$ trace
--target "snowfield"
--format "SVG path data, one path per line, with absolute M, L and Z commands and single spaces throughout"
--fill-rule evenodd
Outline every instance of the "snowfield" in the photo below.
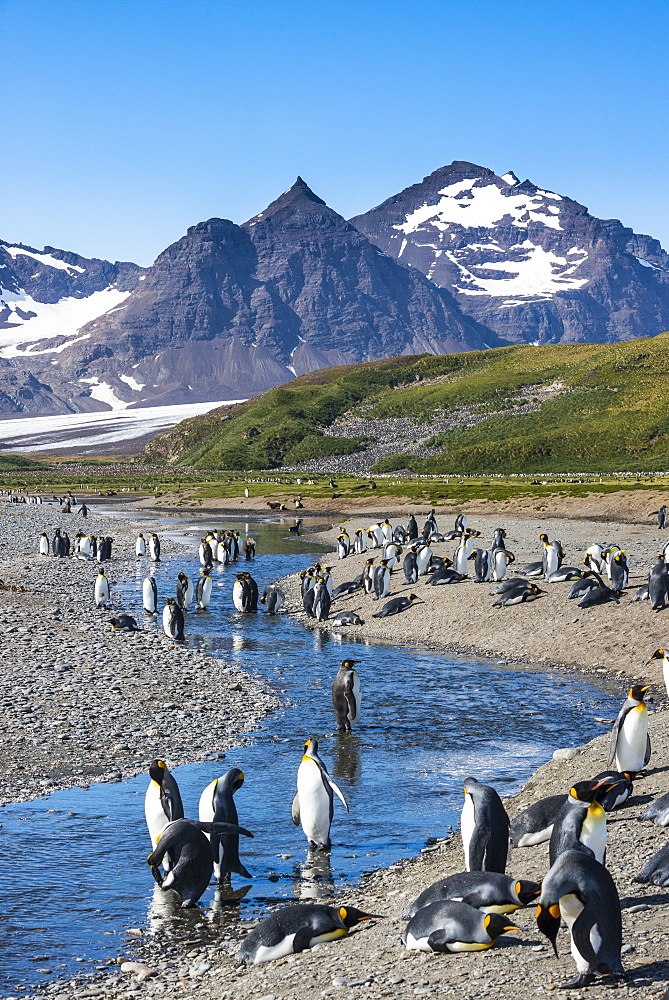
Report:
M 205 413 L 219 406 L 245 400 L 227 400 L 199 403 L 86 413 L 17 418 L 0 420 L 0 452 L 9 453 L 13 452 L 92 455 L 132 453 L 137 451 L 152 437 L 172 427 L 184 419 Z

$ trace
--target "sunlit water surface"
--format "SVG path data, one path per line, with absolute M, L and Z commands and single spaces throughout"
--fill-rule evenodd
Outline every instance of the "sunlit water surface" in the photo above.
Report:
M 236 798 L 241 823 L 256 833 L 255 840 L 241 839 L 240 854 L 253 879 L 232 876 L 237 906 L 220 900 L 212 887 L 201 900 L 207 919 L 216 923 L 256 916 L 279 899 L 330 898 L 340 885 L 353 883 L 362 873 L 412 855 L 457 824 L 462 802 L 462 780 L 469 774 L 494 785 L 503 796 L 515 792 L 556 747 L 584 742 L 601 730 L 592 717 L 614 713 L 617 701 L 610 691 L 555 673 L 495 664 L 490 660 L 450 656 L 436 650 L 407 648 L 359 640 L 351 630 L 334 636 L 322 630 L 307 631 L 287 615 L 237 614 L 231 598 L 235 571 L 250 568 L 262 592 L 265 585 L 324 556 L 324 550 L 306 538 L 288 537 L 287 523 L 161 518 L 160 531 L 192 536 L 192 554 L 170 554 L 169 538 L 164 542 L 164 559 L 156 572 L 160 600 L 173 595 L 177 571 L 198 577 L 197 545 L 204 524 L 251 530 L 259 545 L 256 563 L 216 568 L 211 609 L 187 614 L 187 643 L 212 652 L 211 670 L 218 670 L 217 659 L 231 660 L 268 680 L 284 703 L 241 747 L 217 761 L 217 746 L 211 745 L 211 760 L 175 767 L 187 815 L 195 818 L 201 789 L 231 766 L 239 766 L 247 777 Z M 192 925 L 193 915 L 174 908 L 174 894 L 163 894 L 154 884 L 145 859 L 151 848 L 142 813 L 147 777 L 59 792 L 33 802 L 0 810 L 4 889 L 0 920 L 0 979 L 4 993 L 58 976 L 90 971 L 129 949 L 123 933 L 130 927 L 154 927 L 165 910 Z M 323 759 L 349 801 L 349 815 L 336 800 L 331 857 L 308 854 L 303 833 L 290 822 L 291 803 L 304 737 L 317 736 Z M 334 733 L 330 686 L 340 660 L 358 659 L 363 693 L 363 720 L 353 736 Z M 141 612 L 141 582 L 151 564 L 138 559 L 136 576 L 123 587 L 123 606 L 147 628 L 159 628 Z M 407 613 L 420 616 L 420 606 Z

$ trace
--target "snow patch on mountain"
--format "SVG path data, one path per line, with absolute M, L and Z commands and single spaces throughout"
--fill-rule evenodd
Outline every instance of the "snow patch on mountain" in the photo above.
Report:
M 561 230 L 558 206 L 546 204 L 546 199 L 562 200 L 560 196 L 540 189 L 536 194 L 520 193 L 505 193 L 497 184 L 481 182 L 480 178 L 461 180 L 446 186 L 438 191 L 439 199 L 436 203 L 423 205 L 408 215 L 405 222 L 392 227 L 408 235 L 428 225 L 443 233 L 453 224 L 466 228 L 491 228 L 509 218 L 512 225 L 525 229 L 529 222 L 537 222 L 556 230 Z
M 119 379 L 124 382 L 134 391 L 141 391 L 147 383 L 139 383 L 133 376 L 123 375 L 119 375 Z
M 18 255 L 31 257 L 43 265 L 70 272 L 85 273 L 85 268 L 77 265 L 69 264 L 57 258 L 50 254 L 36 252 L 25 248 L 21 246 L 12 246 L 3 244 L 2 248 L 15 259 Z
M 27 354 L 58 352 L 69 344 L 34 352 L 30 346 L 42 340 L 60 337 L 72 338 L 82 326 L 124 301 L 131 293 L 110 287 L 83 297 L 65 297 L 54 303 L 39 302 L 24 291 L 16 292 L 0 287 L 0 358 L 17 358 Z
M 551 298 L 556 292 L 583 287 L 589 279 L 574 277 L 575 272 L 588 257 L 587 251 L 574 249 L 569 251 L 570 260 L 527 240 L 504 251 L 492 245 L 474 244 L 460 251 L 444 251 L 458 267 L 462 276 L 462 283 L 455 287 L 465 295 L 482 295 L 525 298 L 532 297 Z M 504 259 L 499 261 L 488 261 L 475 267 L 470 264 L 468 268 L 461 263 L 462 258 L 467 258 L 472 250 L 483 250 L 504 253 Z M 515 305 L 513 301 L 505 301 L 502 306 Z M 502 272 L 496 275 L 486 273 L 492 271 Z M 574 254 L 578 254 L 581 259 L 575 259 Z

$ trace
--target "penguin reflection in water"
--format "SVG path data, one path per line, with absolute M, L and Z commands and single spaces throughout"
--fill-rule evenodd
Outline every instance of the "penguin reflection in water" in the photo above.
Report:
M 331 846 L 330 831 L 334 810 L 334 793 L 339 797 L 348 813 L 349 807 L 340 789 L 332 779 L 318 753 L 318 742 L 314 739 L 308 739 L 304 745 L 304 751 L 297 775 L 297 790 L 292 803 L 292 820 L 295 825 L 301 825 L 311 847 L 326 850 Z

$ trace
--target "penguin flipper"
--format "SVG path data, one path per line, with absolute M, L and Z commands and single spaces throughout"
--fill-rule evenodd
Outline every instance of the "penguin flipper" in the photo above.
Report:
M 326 771 L 323 771 L 323 776 L 331 788 L 334 792 L 339 798 L 342 802 L 348 813 L 349 807 L 347 802 L 343 794 L 337 785 Z
M 254 839 L 254 835 L 249 831 L 236 824 L 218 821 L 213 822 L 191 821 L 195 823 L 203 833 L 217 833 L 243 835 Z
M 427 940 L 427 944 L 433 952 L 449 952 L 448 944 L 453 942 L 453 938 L 449 935 L 447 931 L 443 929 L 438 929 L 431 933 Z
M 646 748 L 644 760 L 644 767 L 648 764 L 650 759 L 652 750 L 651 745 L 650 737 L 647 733 Z
M 300 822 L 300 813 L 299 794 L 300 793 L 296 792 L 292 802 L 291 815 L 292 821 L 294 825 L 299 826 Z
M 623 724 L 629 709 L 623 708 L 618 715 L 611 734 L 611 739 L 607 767 L 610 767 L 615 757 L 617 744 L 621 728 Z
M 583 961 L 587 962 L 590 968 L 585 974 L 588 975 L 596 971 L 599 961 L 592 944 L 590 937 L 591 932 L 593 928 L 592 923 L 592 914 L 588 914 L 584 908 L 574 922 L 571 929 L 571 933 L 573 944 L 577 950 Z

